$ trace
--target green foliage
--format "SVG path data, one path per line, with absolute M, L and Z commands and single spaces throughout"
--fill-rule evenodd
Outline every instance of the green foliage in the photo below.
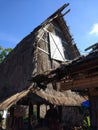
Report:
M 90 125 L 91 124 L 90 120 L 90 116 L 86 116 L 84 120 L 83 119 L 83 124 L 84 130 L 91 130 Z
M 2 63 L 2 62 L 6 57 L 12 50 L 12 48 L 2 48 L 0 45 L 0 63 Z
M 37 110 L 35 109 L 34 108 L 33 113 L 34 118 L 37 118 Z

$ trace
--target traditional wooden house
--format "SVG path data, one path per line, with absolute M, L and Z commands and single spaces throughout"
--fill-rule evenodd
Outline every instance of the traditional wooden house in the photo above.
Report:
M 92 50 L 88 55 L 84 56 L 80 56 L 80 57 L 76 59 L 71 62 L 63 64 L 59 67 L 58 68 L 51 71 L 46 74 L 38 75 L 31 80 L 37 82 L 38 78 L 42 79 L 37 83 L 45 85 L 51 82 L 59 82 L 61 85 L 61 90 L 66 90 L 71 89 L 76 90 L 78 89 L 79 91 L 82 90 L 88 91 L 90 103 L 90 107 L 91 121 L 91 129 L 94 130 L 98 130 L 98 43 L 95 44 L 87 49 L 91 49 L 92 47 Z M 43 80 L 43 78 L 45 79 L 47 80 Z
M 4 100 L 17 93 L 23 95 L 27 94 L 30 89 L 33 88 L 33 90 L 36 86 L 36 84 L 30 82 L 30 79 L 34 76 L 58 67 L 62 62 L 67 62 L 79 56 L 80 55 L 78 50 L 70 34 L 69 29 L 63 17 L 65 15 L 61 13 L 65 7 L 66 7 L 70 4 L 65 4 L 52 15 L 49 18 L 36 28 L 35 28 L 33 32 L 24 38 L 13 50 L 7 57 L 0 66 L 0 102 L 2 103 Z M 49 87 L 57 89 L 57 86 L 54 84 L 50 84 Z M 43 84 L 41 87 L 44 88 Z M 6 93 L 3 92 L 6 91 Z
M 63 17 L 65 15 L 69 12 L 69 10 L 66 12 L 62 14 L 62 11 L 70 4 L 65 4 L 52 15 L 36 28 L 17 45 L 13 50 L 7 57 L 0 66 L 0 109 L 4 109 L 8 108 L 14 104 L 15 104 L 21 99 L 26 96 L 27 103 L 30 105 L 34 100 L 34 94 L 32 94 L 33 96 L 33 100 L 30 100 L 30 96 L 28 96 L 29 94 L 34 93 L 42 98 L 40 100 L 37 98 L 36 102 L 41 103 L 51 103 L 57 105 L 80 105 L 81 102 L 85 100 L 85 98 L 76 94 L 74 95 L 76 96 L 68 96 L 59 92 L 54 91 L 56 90 L 60 90 L 60 84 L 56 84 L 55 82 L 51 82 L 51 83 L 47 85 L 47 90 L 45 84 L 39 82 L 43 79 L 45 81 L 47 80 L 39 77 L 36 82 L 31 82 L 32 77 L 45 73 L 46 73 L 52 69 L 56 69 L 62 62 L 66 63 L 80 56 L 80 54 L 74 41 L 69 31 L 69 29 Z M 72 99 L 67 101 L 68 97 Z M 62 77 L 62 73 L 58 76 Z

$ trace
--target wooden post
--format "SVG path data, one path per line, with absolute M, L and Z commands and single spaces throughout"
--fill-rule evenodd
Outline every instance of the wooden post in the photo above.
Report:
M 91 120 L 91 129 L 94 130 L 98 130 L 98 91 L 97 93 L 98 90 L 97 90 L 93 88 L 93 90 L 92 88 L 89 92 L 90 97 L 89 95 L 90 101 L 90 106 Z
M 14 120 L 14 107 L 11 107 L 10 109 L 10 113 L 9 126 L 11 128 L 13 128 Z
M 29 116 L 28 127 L 31 128 L 31 123 L 33 112 L 33 106 L 31 102 L 29 105 Z
M 37 119 L 41 118 L 40 117 L 40 105 L 37 105 Z
M 59 117 L 59 121 L 62 122 L 62 106 L 58 106 L 58 111 Z

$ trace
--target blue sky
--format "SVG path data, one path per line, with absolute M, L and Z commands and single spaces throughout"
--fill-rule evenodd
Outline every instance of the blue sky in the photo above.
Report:
M 64 10 L 66 11 L 67 9 L 71 9 L 70 13 L 69 13 L 63 18 L 65 19 L 76 44 L 77 44 L 78 48 L 79 48 L 80 52 L 84 54 L 84 49 L 97 42 L 98 42 L 98 0 L 0 0 L 0 45 L 5 48 L 9 47 L 13 48 L 27 35 L 31 32 L 33 31 L 33 29 L 43 22 L 43 21 L 53 13 L 60 7 L 64 4 L 66 3 L 70 3 L 70 5 Z

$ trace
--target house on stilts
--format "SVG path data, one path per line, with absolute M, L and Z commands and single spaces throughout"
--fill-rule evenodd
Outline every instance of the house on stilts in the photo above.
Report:
M 60 83 L 52 82 L 48 84 L 46 89 L 45 84 L 40 84 L 40 77 L 39 77 L 37 82 L 32 82 L 32 77 L 36 77 L 37 75 L 44 74 L 42 73 L 47 74 L 50 70 L 58 68 L 62 63 L 67 63 L 80 56 L 79 50 L 78 50 L 76 45 L 71 35 L 68 27 L 63 17 L 65 15 L 69 12 L 69 10 L 66 12 L 62 14 L 62 11 L 70 4 L 64 4 L 64 5 L 42 23 L 36 28 L 27 36 L 22 40 L 19 43 L 7 57 L 0 65 L 0 109 L 3 110 L 8 109 L 18 103 L 19 104 L 25 104 L 29 106 L 29 124 L 30 126 L 30 121 L 32 114 L 33 107 L 33 103 L 37 105 L 37 118 L 39 118 L 40 106 L 41 104 L 45 104 L 47 105 L 52 104 L 60 106 L 80 106 L 80 105 L 86 98 L 70 90 L 64 93 L 59 91 L 61 91 Z M 59 107 L 59 111 L 61 112 L 62 107 Z M 11 108 L 11 113 L 15 113 L 12 110 Z M 42 79 L 45 81 L 45 77 Z

